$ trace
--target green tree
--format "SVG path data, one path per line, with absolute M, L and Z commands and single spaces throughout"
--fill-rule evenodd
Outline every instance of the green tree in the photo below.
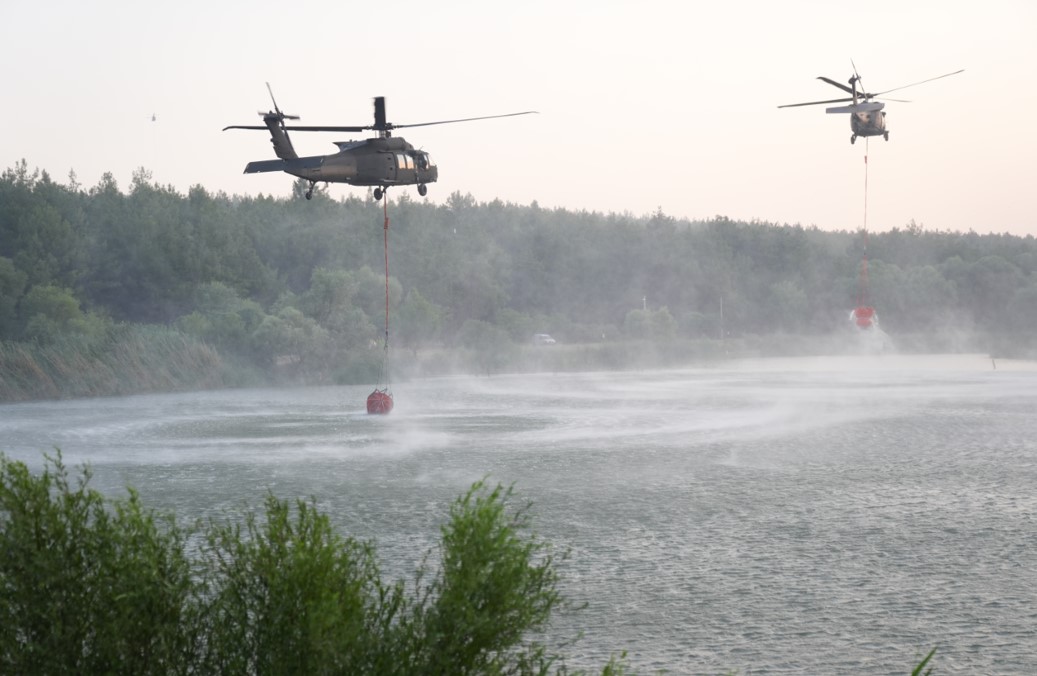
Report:
M 177 320 L 177 325 L 186 332 L 231 352 L 248 355 L 251 335 L 260 325 L 266 315 L 258 303 L 241 297 L 236 290 L 220 282 L 212 282 L 198 287 L 195 292 L 195 302 L 197 310 Z
M 30 284 L 49 284 L 70 285 L 72 281 L 73 254 L 75 247 L 72 226 L 55 206 L 44 202 L 37 204 L 25 213 L 18 223 L 16 237 L 17 254 L 13 257 L 18 267 L 28 275 Z
M 448 523 L 442 527 L 442 553 L 438 576 L 429 587 L 425 602 L 416 607 L 409 628 L 416 646 L 407 653 L 412 661 L 402 672 L 441 674 L 542 673 L 556 658 L 540 640 L 523 641 L 531 633 L 546 630 L 551 614 L 563 604 L 554 557 L 548 545 L 529 536 L 529 506 L 508 513 L 513 491 L 498 486 L 490 491 L 480 481 L 452 506 Z
M 11 340 L 16 338 L 17 325 L 17 306 L 25 291 L 27 280 L 27 276 L 15 266 L 11 260 L 0 256 L 0 340 Z
M 638 309 L 628 312 L 624 321 L 624 331 L 630 338 L 646 340 L 667 340 L 675 337 L 677 325 L 675 320 L 667 307 L 662 307 L 656 310 Z
M 0 456 L 0 670 L 4 673 L 114 673 L 153 674 L 182 673 L 196 648 L 192 607 L 193 586 L 184 533 L 170 522 L 163 523 L 144 508 L 134 490 L 111 510 L 101 494 L 87 487 L 91 474 L 85 469 L 77 486 L 71 484 L 59 452 L 36 477 L 22 464 Z
M 275 364 L 279 358 L 288 358 L 289 363 L 295 363 L 320 370 L 331 345 L 331 337 L 328 331 L 293 307 L 283 307 L 275 315 L 266 315 L 250 337 L 250 343 L 258 359 L 268 364 Z
M 375 272 L 370 267 L 364 266 L 352 274 L 355 284 L 355 302 L 358 307 L 379 326 L 383 326 L 386 309 L 386 279 L 384 273 Z M 390 276 L 388 289 L 389 293 L 388 301 L 390 310 L 398 304 L 402 294 L 402 285 L 394 278 Z
M 70 290 L 52 286 L 33 286 L 25 295 L 21 303 L 20 313 L 25 323 L 24 333 L 27 338 L 45 343 L 50 341 L 60 334 L 69 332 L 78 322 L 82 322 L 85 318 L 78 301 Z
M 353 272 L 341 269 L 331 270 L 324 268 L 316 268 L 313 273 L 309 289 L 298 297 L 296 305 L 328 332 L 330 338 L 339 351 L 366 347 L 381 334 L 376 328 L 374 318 L 384 317 L 384 276 L 375 281 L 368 268 Z M 369 314 L 365 307 L 374 305 L 367 296 L 373 296 L 372 288 L 377 289 L 380 283 L 382 305 L 373 314 Z
M 313 271 L 308 290 L 299 297 L 297 306 L 323 326 L 333 322 L 333 317 L 341 314 L 353 306 L 357 290 L 357 280 L 350 271 L 342 269 L 331 270 L 326 268 L 318 268 Z
M 445 319 L 445 309 L 429 301 L 416 289 L 411 289 L 397 311 L 392 334 L 399 338 L 401 343 L 412 348 L 416 352 L 419 348 L 432 342 L 437 338 L 442 325 Z
M 328 673 L 391 673 L 393 624 L 402 602 L 401 587 L 383 587 L 371 547 L 338 536 L 332 530 L 329 520 L 308 503 L 298 500 L 294 517 L 289 503 L 269 496 L 266 502 L 266 518 L 261 524 L 254 513 L 248 513 L 244 527 L 214 525 L 207 536 L 215 567 L 207 584 L 216 592 L 207 612 L 206 641 L 203 662 L 208 673 L 301 674 Z

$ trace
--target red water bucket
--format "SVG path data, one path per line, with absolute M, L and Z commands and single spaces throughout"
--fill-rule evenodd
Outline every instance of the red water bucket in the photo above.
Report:
M 858 306 L 854 311 L 854 320 L 857 326 L 863 329 L 870 328 L 872 325 L 875 312 L 874 308 L 867 306 Z
M 371 393 L 367 399 L 367 412 L 370 414 L 387 414 L 391 412 L 394 405 L 394 401 L 392 395 L 386 390 L 376 390 Z

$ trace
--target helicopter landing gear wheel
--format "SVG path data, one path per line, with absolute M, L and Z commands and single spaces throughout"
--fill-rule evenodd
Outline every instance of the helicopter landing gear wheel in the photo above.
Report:
M 889 134 L 890 133 L 886 132 L 883 134 L 884 140 L 888 142 L 889 138 Z
M 305 197 L 307 200 L 311 200 L 313 195 L 313 190 L 316 184 L 316 181 L 311 181 L 310 186 L 306 193 L 305 192 Z
M 375 200 L 376 201 L 380 201 L 382 198 L 383 194 L 383 190 L 380 188 L 375 188 L 373 191 L 373 196 Z
M 427 185 L 425 184 L 420 184 L 417 186 L 417 190 L 420 196 L 424 197 L 427 193 Z
M 851 145 L 856 143 L 855 142 L 857 137 L 857 135 L 855 134 L 851 136 L 851 141 L 850 139 Z

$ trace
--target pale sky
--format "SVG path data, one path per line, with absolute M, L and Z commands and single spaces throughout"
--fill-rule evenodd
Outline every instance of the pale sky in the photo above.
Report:
M 108 170 L 125 190 L 138 166 L 152 171 L 154 181 L 184 192 L 198 183 L 213 193 L 288 195 L 294 178 L 283 174 L 242 175 L 246 162 L 274 158 L 266 132 L 220 131 L 227 124 L 262 124 L 256 113 L 272 107 L 264 83 L 269 81 L 283 111 L 301 116 L 300 125 L 359 125 L 372 123 L 372 97 L 386 96 L 389 121 L 400 124 L 534 110 L 540 115 L 399 130 L 397 135 L 430 152 L 441 173 L 426 199 L 441 204 L 453 191 L 525 205 L 644 215 L 659 209 L 677 218 L 706 219 L 716 216 L 838 229 L 888 230 L 914 221 L 928 229 L 1037 235 L 1037 85 L 1037 3 L 1030 0 L 711 1 L 522 0 L 509 4 L 488 1 L 325 2 L 0 0 L 0 77 L 6 133 L 0 144 L 0 168 L 12 168 L 21 158 L 65 184 L 70 170 L 89 188 Z M 816 76 L 847 81 L 853 60 L 868 91 L 882 91 L 960 69 L 965 73 L 893 94 L 912 103 L 887 102 L 889 141 L 860 139 L 851 147 L 848 116 L 826 115 L 822 106 L 778 110 L 777 105 L 841 96 Z M 333 144 L 362 134 L 294 133 L 291 137 L 300 156 L 333 153 Z M 331 196 L 364 195 L 366 188 L 332 184 Z M 864 152 L 869 152 L 867 221 L 864 215 Z

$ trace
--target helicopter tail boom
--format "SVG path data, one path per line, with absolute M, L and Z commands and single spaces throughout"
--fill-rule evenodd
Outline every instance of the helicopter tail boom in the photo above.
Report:
M 248 163 L 245 168 L 243 173 L 248 174 L 254 173 L 277 172 L 284 171 L 288 163 L 284 160 L 278 159 L 272 160 L 256 161 Z
M 319 168 L 322 164 L 324 158 L 320 156 L 312 157 L 254 161 L 247 164 L 243 173 L 249 174 L 254 173 L 279 172 L 285 172 L 292 173 L 296 171 L 315 169 Z

